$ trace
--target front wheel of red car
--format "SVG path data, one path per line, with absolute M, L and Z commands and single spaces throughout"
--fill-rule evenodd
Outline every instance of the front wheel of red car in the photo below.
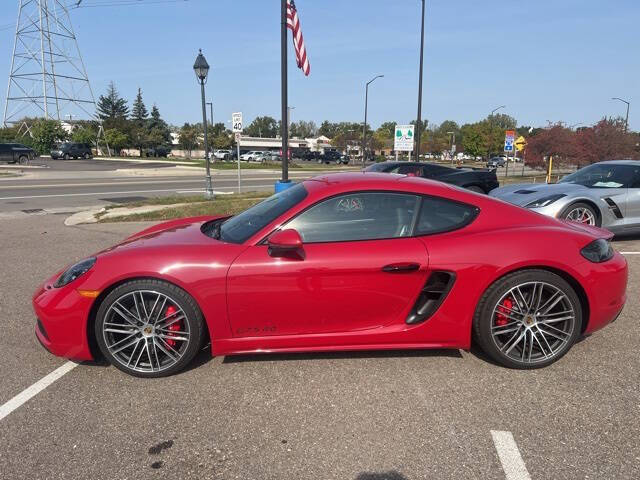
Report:
M 99 348 L 107 360 L 120 370 L 131 375 L 150 378 L 167 376 L 178 372 L 188 365 L 197 353 L 202 342 L 204 325 L 202 314 L 192 297 L 176 286 L 162 281 L 161 280 L 133 280 L 117 287 L 104 298 L 97 312 L 95 326 L 95 335 Z
M 549 271 L 536 269 L 516 272 L 505 276 L 489 287 L 478 304 L 473 323 L 475 339 L 484 352 L 501 365 L 511 368 L 523 369 L 540 368 L 555 362 L 568 351 L 580 335 L 582 322 L 582 311 L 579 299 L 573 288 L 563 278 Z

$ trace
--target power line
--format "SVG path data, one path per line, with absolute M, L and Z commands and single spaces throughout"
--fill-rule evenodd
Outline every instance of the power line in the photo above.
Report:
M 82 8 L 116 7 L 123 6 L 146 6 L 160 4 L 174 4 L 187 2 L 189 0 L 87 0 L 79 2 L 75 2 L 67 6 L 70 10 Z

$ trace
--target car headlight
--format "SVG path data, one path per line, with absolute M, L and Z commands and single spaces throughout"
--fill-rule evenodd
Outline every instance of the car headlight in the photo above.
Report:
M 599 239 L 592 242 L 585 247 L 581 251 L 581 255 L 591 262 L 596 263 L 601 263 L 613 258 L 614 252 L 609 241 L 605 239 Z
M 532 201 L 524 207 L 531 208 L 538 208 L 545 207 L 566 196 L 565 194 L 556 194 L 548 196 Z
M 57 288 L 64 286 L 68 284 L 87 272 L 93 267 L 96 261 L 96 257 L 92 257 L 77 263 L 69 268 L 59 276 L 53 286 Z

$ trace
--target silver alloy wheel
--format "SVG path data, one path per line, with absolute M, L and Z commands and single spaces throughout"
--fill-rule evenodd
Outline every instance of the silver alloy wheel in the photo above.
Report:
M 113 358 L 128 369 L 148 373 L 163 371 L 173 366 L 183 357 L 189 345 L 191 336 L 188 322 L 184 311 L 174 299 L 160 292 L 149 290 L 137 290 L 122 295 L 113 302 L 107 311 L 102 327 L 103 338 L 106 346 Z
M 557 287 L 545 282 L 527 282 L 515 286 L 506 292 L 495 305 L 492 312 L 491 335 L 493 341 L 502 354 L 514 361 L 526 364 L 533 364 L 550 360 L 564 350 L 572 337 L 576 326 L 576 314 L 572 304 L 567 295 Z
M 596 221 L 595 217 L 593 213 L 590 209 L 583 207 L 577 207 L 570 210 L 567 214 L 565 218 L 572 221 L 585 224 L 592 225 L 596 226 Z

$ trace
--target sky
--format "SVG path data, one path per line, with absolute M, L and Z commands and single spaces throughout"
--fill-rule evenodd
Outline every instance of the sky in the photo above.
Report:
M 538 0 L 534 1 L 466 0 L 426 0 L 423 118 L 434 124 L 450 119 L 461 124 L 481 120 L 496 106 L 507 105 L 500 112 L 516 117 L 519 125 L 547 126 L 547 121 L 591 125 L 604 116 L 624 115 L 626 106 L 610 97 L 621 97 L 631 101 L 629 128 L 640 131 L 640 0 Z M 155 0 L 142 0 L 132 5 L 122 0 L 83 0 L 87 7 L 71 10 L 71 17 L 96 98 L 112 80 L 121 94 L 131 102 L 140 86 L 147 107 L 156 104 L 164 118 L 173 125 L 201 121 L 200 92 L 192 67 L 200 47 L 212 68 L 206 88 L 208 101 L 214 102 L 214 122 L 228 121 L 232 112 L 243 111 L 245 125 L 260 114 L 280 119 L 280 2 L 276 0 L 188 0 L 166 3 Z M 375 127 L 386 120 L 404 124 L 416 118 L 420 27 L 420 0 L 296 0 L 311 66 L 311 76 L 305 77 L 296 67 L 289 35 L 289 105 L 295 107 L 291 120 L 363 122 L 365 83 L 378 74 L 385 75 L 369 86 L 368 122 Z M 3 107 L 15 31 L 7 25 L 16 19 L 18 0 L 2 0 L 0 27 L 0 103 Z M 89 7 L 108 3 L 121 5 Z

